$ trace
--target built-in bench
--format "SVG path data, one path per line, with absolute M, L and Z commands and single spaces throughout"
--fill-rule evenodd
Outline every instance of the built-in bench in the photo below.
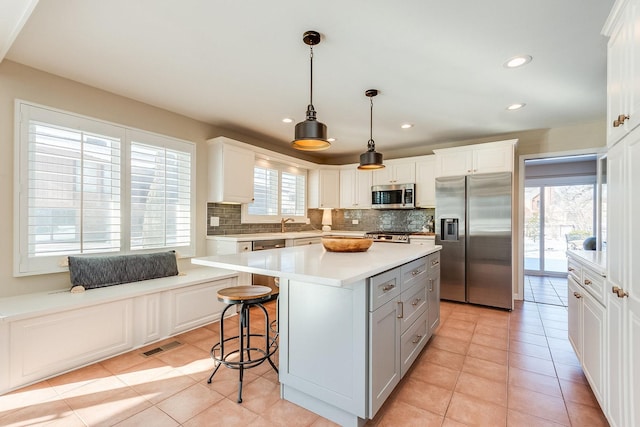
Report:
M 215 321 L 225 306 L 216 299 L 217 291 L 222 288 L 237 285 L 238 273 L 230 270 L 203 267 L 190 269 L 178 275 L 91 289 L 78 293 L 63 290 L 28 294 L 0 299 L 0 394 L 134 349 Z

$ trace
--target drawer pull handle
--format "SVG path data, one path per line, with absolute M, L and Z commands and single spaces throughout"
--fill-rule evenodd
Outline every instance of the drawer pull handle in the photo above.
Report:
M 411 342 L 414 344 L 417 344 L 421 340 L 423 336 L 421 335 L 416 335 L 415 339 Z
M 432 263 L 431 264 L 432 266 L 439 265 L 440 261 L 438 260 L 434 260 L 430 262 Z
M 403 310 L 403 303 L 400 301 L 398 302 L 397 303 L 399 311 L 399 313 L 396 317 L 400 319 L 404 317 Z
M 391 284 L 391 283 L 382 287 L 382 291 L 385 292 L 387 292 L 395 288 L 396 286 L 395 284 Z
M 613 127 L 618 127 L 624 123 L 625 121 L 629 119 L 629 116 L 627 115 L 622 114 L 618 116 L 617 119 L 613 121 Z
M 411 274 L 413 275 L 411 276 L 415 276 L 421 273 L 423 271 L 419 270 L 413 270 Z
M 413 306 L 417 306 L 417 305 L 421 300 L 421 298 L 416 298 L 412 303 Z
M 592 283 L 590 280 L 586 279 L 584 281 L 585 286 L 586 285 L 591 285 Z
M 574 292 L 574 296 L 579 299 L 580 298 L 582 298 L 582 295 L 577 292 Z
M 575 271 L 574 270 L 574 268 L 570 267 L 568 267 L 568 271 L 571 272 Z
M 617 294 L 618 298 L 622 298 L 627 297 L 629 296 L 628 292 L 625 291 L 617 286 L 613 286 L 612 289 L 612 293 L 613 293 Z
M 430 277 L 429 281 L 430 285 L 429 287 L 429 291 L 432 292 L 433 290 L 433 285 L 434 279 L 431 279 Z

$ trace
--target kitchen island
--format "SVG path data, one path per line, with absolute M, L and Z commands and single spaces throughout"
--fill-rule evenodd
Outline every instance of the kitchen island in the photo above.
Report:
M 367 252 L 339 253 L 326 251 L 321 244 L 198 258 L 191 260 L 195 264 L 279 277 L 280 281 L 279 319 L 280 342 L 279 358 L 281 397 L 308 409 L 341 425 L 358 427 L 374 416 L 424 347 L 439 321 L 439 247 L 375 242 Z

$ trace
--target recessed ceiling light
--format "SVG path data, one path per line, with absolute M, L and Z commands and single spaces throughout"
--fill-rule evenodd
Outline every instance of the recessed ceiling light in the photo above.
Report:
M 330 142 L 335 142 L 336 140 L 336 138 L 328 138 L 327 140 Z
M 404 129 L 408 129 L 413 127 L 413 124 L 407 123 L 405 123 L 401 125 L 401 128 Z
M 530 55 L 518 55 L 520 56 L 516 56 L 509 59 L 504 63 L 504 67 L 509 68 L 515 68 L 520 67 L 527 64 L 527 63 L 531 62 L 532 58 Z
M 510 105 L 505 109 L 510 110 L 517 110 L 522 108 L 527 104 L 523 103 L 515 103 Z
M 292 123 L 293 121 L 293 119 L 289 118 L 284 118 L 283 117 L 282 122 L 287 123 Z

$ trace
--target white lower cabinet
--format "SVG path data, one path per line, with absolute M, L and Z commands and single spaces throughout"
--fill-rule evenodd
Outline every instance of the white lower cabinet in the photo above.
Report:
M 73 310 L 11 322 L 9 330 L 10 338 L 9 344 L 10 352 L 10 388 L 36 381 L 67 370 L 131 349 L 134 343 L 133 300 L 125 300 Z
M 582 289 L 570 276 L 568 280 L 568 337 L 579 361 L 582 357 L 582 327 L 581 323 L 583 306 L 581 300 L 583 297 L 584 292 Z
M 604 404 L 604 391 L 603 376 L 605 361 L 605 335 L 606 311 L 604 307 L 588 294 L 586 294 L 583 299 L 582 323 L 583 327 L 582 352 L 582 360 L 583 370 L 589 382 L 596 397 L 600 404 Z
M 204 282 L 172 289 L 161 289 L 156 292 L 100 303 L 98 298 L 93 299 L 94 304 L 73 308 L 62 307 L 55 312 L 0 323 L 0 394 L 13 389 L 129 351 L 159 340 L 212 322 L 218 319 L 225 305 L 218 301 L 216 296 L 218 289 L 237 285 L 237 279 L 233 277 Z M 89 290 L 82 297 L 89 299 L 88 293 L 113 293 L 111 288 Z M 135 286 L 135 284 L 124 284 L 123 286 Z
M 608 315 L 605 303 L 600 297 L 604 298 L 603 291 L 605 279 L 602 272 L 594 271 L 588 264 L 581 264 L 580 258 L 569 256 L 568 294 L 568 337 L 580 362 L 585 375 L 598 402 L 604 409 L 606 400 L 606 388 L 605 373 L 607 353 L 607 319 Z

